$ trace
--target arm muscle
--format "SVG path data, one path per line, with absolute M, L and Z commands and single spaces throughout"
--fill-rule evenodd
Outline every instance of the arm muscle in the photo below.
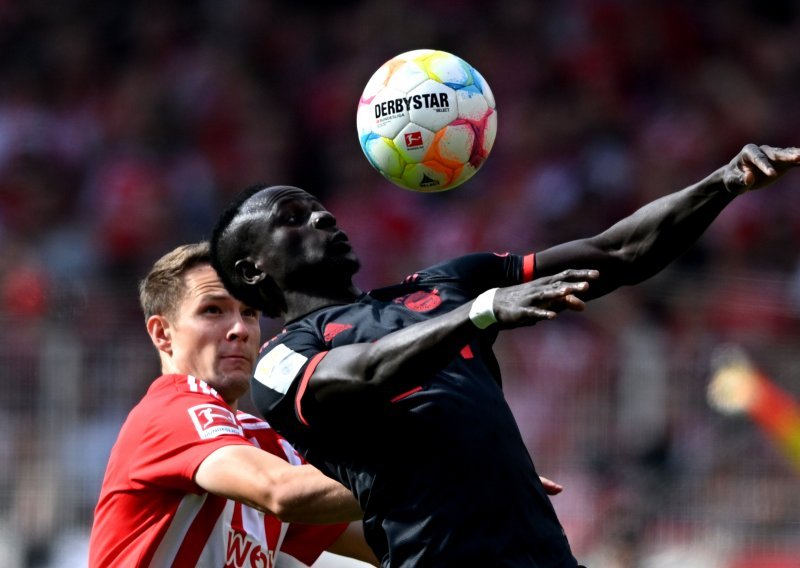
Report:
M 362 514 L 357 502 L 346 488 L 310 465 L 295 466 L 255 446 L 233 445 L 214 450 L 200 465 L 195 474 L 195 482 L 203 489 L 213 494 L 238 501 L 262 511 L 272 513 L 282 520 L 309 523 L 323 523 L 344 522 L 360 519 Z

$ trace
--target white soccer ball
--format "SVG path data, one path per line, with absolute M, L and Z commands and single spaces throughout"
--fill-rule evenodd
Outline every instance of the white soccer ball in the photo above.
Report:
M 496 137 L 497 115 L 493 93 L 480 73 L 459 57 L 443 51 L 424 49 L 401 54 L 384 63 L 368 81 L 358 105 L 357 128 L 361 147 L 369 161 L 385 178 L 403 188 L 419 192 L 436 192 L 452 189 L 472 177 L 488 157 Z

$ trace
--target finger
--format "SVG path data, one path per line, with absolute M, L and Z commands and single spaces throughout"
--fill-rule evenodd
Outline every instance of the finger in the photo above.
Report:
M 789 165 L 796 165 L 800 164 L 800 148 L 796 147 L 780 148 L 765 145 L 761 145 L 761 150 L 773 163 L 777 162 Z
M 593 280 L 599 278 L 599 271 L 592 269 L 568 269 L 563 271 L 556 276 L 557 280 L 565 281 L 578 280 Z
M 573 295 L 569 295 L 563 300 L 567 308 L 573 311 L 583 311 L 586 306 L 585 302 Z
M 557 313 L 554 311 L 542 308 L 534 307 L 523 308 L 523 315 L 526 319 L 539 321 L 540 320 L 552 320 L 557 317 Z
M 552 302 L 556 302 L 565 301 L 568 296 L 588 290 L 588 283 L 584 282 L 576 283 L 566 283 L 560 282 L 551 285 L 547 288 L 541 289 L 531 296 L 529 300 L 531 303 Z
M 547 478 L 540 476 L 540 479 L 548 495 L 557 495 L 563 491 L 563 486 L 560 485 Z
M 584 292 L 589 289 L 589 283 L 585 281 L 580 282 L 568 283 L 562 283 L 559 289 L 560 295 L 566 296 L 574 294 L 580 292 Z
M 759 147 L 753 144 L 748 144 L 744 149 L 741 166 L 744 173 L 745 185 L 749 185 L 755 178 L 753 171 L 748 166 L 747 160 L 765 175 L 769 177 L 777 175 L 777 173 L 766 153 Z
M 740 170 L 741 187 L 748 188 L 754 184 L 756 177 L 752 167 L 746 164 L 743 164 Z

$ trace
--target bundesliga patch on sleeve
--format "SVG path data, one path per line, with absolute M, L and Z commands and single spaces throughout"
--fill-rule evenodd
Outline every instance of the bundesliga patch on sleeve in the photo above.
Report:
M 294 351 L 284 345 L 279 344 L 259 361 L 254 373 L 254 379 L 271 389 L 285 395 L 296 376 L 308 360 L 308 357 Z
M 235 435 L 244 436 L 243 430 L 237 422 L 234 414 L 228 410 L 217 405 L 211 404 L 201 404 L 188 409 L 188 412 L 194 424 L 201 439 L 211 439 L 223 435 Z

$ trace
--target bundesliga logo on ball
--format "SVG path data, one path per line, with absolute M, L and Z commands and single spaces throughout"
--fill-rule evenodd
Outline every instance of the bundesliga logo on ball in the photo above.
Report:
M 370 162 L 385 178 L 403 188 L 420 192 L 436 192 L 452 189 L 472 177 L 486 160 L 495 140 L 497 124 L 494 96 L 484 78 L 464 60 L 447 52 L 431 50 L 415 50 L 398 55 L 381 66 L 368 81 L 358 105 L 357 128 L 361 147 Z

